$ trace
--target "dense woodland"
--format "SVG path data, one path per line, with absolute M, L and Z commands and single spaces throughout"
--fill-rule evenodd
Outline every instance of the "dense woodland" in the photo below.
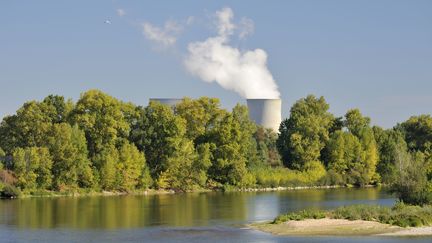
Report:
M 329 107 L 324 98 L 311 95 L 297 101 L 290 110 L 290 116 L 281 123 L 278 134 L 258 126 L 248 118 L 247 106 L 237 105 L 230 111 L 222 109 L 218 99 L 204 97 L 197 99 L 184 98 L 182 102 L 172 108 L 154 101 L 145 107 L 123 102 L 98 90 L 89 90 L 81 95 L 76 103 L 61 96 L 51 95 L 40 101 L 28 101 L 13 115 L 4 117 L 0 125 L 0 189 L 3 195 L 30 194 L 51 191 L 69 192 L 90 191 L 120 191 L 129 192 L 151 188 L 184 191 L 204 189 L 221 189 L 290 186 L 343 185 L 363 186 L 383 183 L 389 185 L 406 201 L 425 202 L 432 199 L 432 117 L 428 115 L 414 116 L 391 129 L 384 129 L 370 124 L 370 118 L 363 116 L 358 109 L 349 110 L 343 117 L 336 117 L 329 112 Z

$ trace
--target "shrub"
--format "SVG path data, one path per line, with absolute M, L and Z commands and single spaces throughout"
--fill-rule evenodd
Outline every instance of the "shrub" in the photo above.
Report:
M 399 202 L 392 208 L 373 205 L 353 205 L 340 207 L 332 211 L 325 212 L 315 209 L 304 210 L 281 215 L 274 219 L 273 223 L 276 224 L 292 220 L 315 219 L 327 217 L 336 219 L 359 220 L 374 221 L 382 223 L 394 225 L 402 227 L 411 227 L 428 226 L 432 225 L 432 206 L 422 206 L 424 207 L 408 205 Z
M 281 215 L 274 219 L 273 224 L 277 224 L 288 221 L 293 220 L 300 221 L 298 220 L 311 219 L 318 219 L 325 218 L 326 216 L 325 212 L 321 210 L 315 209 L 305 209 L 307 210 L 303 210 L 296 212 L 289 213 L 282 215 Z
M 2 190 L 0 192 L 0 197 L 7 198 L 13 198 L 17 197 L 21 195 L 21 191 L 17 188 L 13 186 L 8 184 L 4 184 Z

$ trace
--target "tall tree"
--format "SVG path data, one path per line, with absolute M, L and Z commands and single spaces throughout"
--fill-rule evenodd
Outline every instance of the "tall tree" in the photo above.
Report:
M 370 125 L 370 118 L 368 117 L 364 117 L 361 113 L 359 109 L 350 109 L 345 115 L 345 125 L 349 131 L 355 135 L 355 136 L 360 137 L 360 133 L 361 133 L 363 129 L 368 128 Z
M 137 122 L 133 125 L 130 138 L 141 152 L 142 150 L 146 156 L 146 160 L 149 166 L 152 177 L 156 179 L 158 178 L 161 172 L 165 171 L 168 167 L 168 160 L 177 149 L 178 141 L 183 140 L 186 132 L 186 121 L 180 117 L 174 115 L 173 110 L 169 107 L 157 102 L 152 101 L 148 106 L 140 109 L 140 117 Z
M 102 151 L 104 147 L 112 145 L 116 143 L 118 137 L 127 137 L 130 129 L 128 121 L 125 119 L 125 115 L 122 111 L 122 103 L 116 99 L 98 90 L 89 90 L 81 95 L 81 96 L 72 112 L 71 117 L 72 122 L 78 125 L 85 133 L 88 143 L 89 153 L 91 158 Z
M 404 132 L 407 143 L 410 150 L 416 150 L 424 152 L 432 152 L 432 117 L 429 115 L 421 115 L 419 116 L 412 116 L 406 121 L 399 125 L 398 128 Z
M 213 129 L 215 125 L 224 115 L 225 111 L 220 108 L 220 104 L 219 100 L 215 98 L 202 97 L 198 99 L 185 98 L 175 106 L 175 114 L 183 118 L 186 122 L 186 136 L 190 139 L 194 141 L 195 145 L 197 145 L 205 140 L 204 137 L 206 133 Z
M 13 170 L 17 179 L 17 184 L 21 189 L 31 191 L 39 188 L 44 189 L 48 189 L 51 185 L 51 167 L 52 163 L 51 158 L 47 149 L 42 147 L 30 147 L 26 148 L 18 148 L 14 150 L 13 155 Z
M 6 153 L 10 155 L 16 147 L 27 147 L 42 146 L 46 139 L 46 134 L 51 128 L 51 118 L 49 115 L 49 110 L 48 105 L 34 101 L 27 102 L 19 109 L 15 115 L 5 117 L 0 125 L 0 146 L 4 149 Z
M 66 123 L 61 123 L 57 124 L 54 124 L 47 142 L 47 145 L 53 157 L 53 163 L 54 187 L 59 190 L 68 189 L 73 189 L 79 186 L 85 187 L 89 187 L 93 185 L 93 176 L 88 157 L 84 133 L 76 126 L 72 127 Z
M 120 190 L 129 191 L 137 188 L 143 180 L 147 180 L 149 178 L 143 178 L 143 172 L 145 171 L 146 163 L 144 154 L 137 149 L 135 145 L 125 142 L 120 146 L 118 154 L 118 161 L 116 164 L 116 189 Z
M 255 132 L 254 137 L 256 141 L 259 159 L 260 164 L 256 166 L 269 165 L 274 167 L 279 166 L 282 164 L 281 158 L 277 149 L 277 140 L 278 136 L 273 130 L 264 128 L 259 126 Z
M 96 154 L 94 158 L 95 163 L 97 163 L 99 168 L 96 175 L 99 179 L 99 184 L 102 189 L 107 190 L 112 190 L 116 189 L 117 184 L 116 184 L 117 166 L 116 166 L 119 160 L 119 155 L 117 150 L 114 145 L 109 145 L 104 147 L 102 151 Z
M 377 172 L 380 176 L 383 183 L 388 184 L 395 180 L 396 174 L 396 166 L 400 151 L 407 152 L 408 148 L 404 138 L 403 134 L 400 130 L 394 129 L 383 130 L 382 128 L 374 126 L 373 129 L 375 139 L 377 143 L 379 157 L 377 165 Z
M 200 188 L 200 187 L 205 185 L 206 179 L 206 171 L 210 165 L 209 156 L 208 145 L 200 145 L 200 157 L 195 151 L 192 141 L 185 139 L 186 140 L 181 140 L 177 146 L 178 148 L 170 158 L 168 158 L 168 168 L 164 171 L 162 173 L 158 181 L 158 186 L 162 188 L 166 188 L 184 191 Z
M 209 171 L 210 177 L 214 180 L 223 184 L 239 185 L 239 186 L 244 184 L 247 174 L 247 163 L 248 151 L 242 150 L 242 137 L 241 126 L 239 122 L 231 113 L 227 113 L 223 119 L 216 125 L 209 135 L 209 142 L 214 149 L 213 154 L 212 165 Z
M 249 119 L 249 114 L 247 106 L 237 104 L 232 111 L 232 115 L 235 120 L 239 123 L 240 131 L 239 129 L 240 134 L 239 143 L 241 147 L 241 151 L 243 151 L 245 155 L 247 161 L 247 165 L 255 164 L 258 163 L 259 157 L 258 158 L 257 144 L 254 138 L 254 134 L 257 129 L 256 123 Z
M 47 107 L 47 114 L 50 118 L 52 123 L 63 123 L 68 121 L 68 119 L 69 115 L 72 110 L 74 105 L 71 100 L 65 101 L 64 97 L 63 96 L 55 95 L 50 95 L 46 97 L 45 97 L 43 101 L 41 103 Z
M 328 112 L 329 106 L 323 97 L 317 98 L 312 95 L 310 95 L 305 98 L 301 99 L 295 103 L 291 109 L 290 117 L 282 122 L 279 130 L 280 134 L 277 143 L 279 151 L 286 166 L 293 169 L 303 169 L 306 163 L 315 161 L 319 161 L 321 151 L 324 147 L 329 138 L 329 129 L 331 128 L 334 119 L 332 114 Z

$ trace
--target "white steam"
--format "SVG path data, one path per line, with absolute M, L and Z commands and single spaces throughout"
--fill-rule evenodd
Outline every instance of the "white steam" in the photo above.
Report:
M 207 39 L 201 42 L 193 42 L 188 45 L 188 54 L 184 62 L 187 69 L 191 74 L 207 82 L 216 82 L 224 88 L 230 90 L 234 91 L 246 98 L 279 98 L 280 94 L 276 83 L 267 67 L 267 55 L 265 51 L 261 49 L 257 49 L 249 51 L 243 51 L 229 45 L 230 38 L 236 29 L 240 29 L 239 37 L 242 38 L 253 32 L 253 22 L 248 19 L 244 19 L 237 27 L 233 22 L 234 12 L 229 8 L 225 8 L 216 12 L 218 35 Z

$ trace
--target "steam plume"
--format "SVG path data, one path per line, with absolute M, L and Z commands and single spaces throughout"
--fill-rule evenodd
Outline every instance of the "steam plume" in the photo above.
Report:
M 233 34 L 235 29 L 240 28 L 233 23 L 234 12 L 229 8 L 225 8 L 216 12 L 218 35 L 207 39 L 201 42 L 193 42 L 188 45 L 188 54 L 184 62 L 187 69 L 191 74 L 209 83 L 216 82 L 224 88 L 230 90 L 234 91 L 246 98 L 279 98 L 280 94 L 276 83 L 267 67 L 267 55 L 265 51 L 261 49 L 257 49 L 248 51 L 242 51 L 237 48 L 230 46 L 230 38 Z M 248 31 L 240 30 L 240 37 L 242 38 L 253 30 L 253 22 L 248 21 Z

